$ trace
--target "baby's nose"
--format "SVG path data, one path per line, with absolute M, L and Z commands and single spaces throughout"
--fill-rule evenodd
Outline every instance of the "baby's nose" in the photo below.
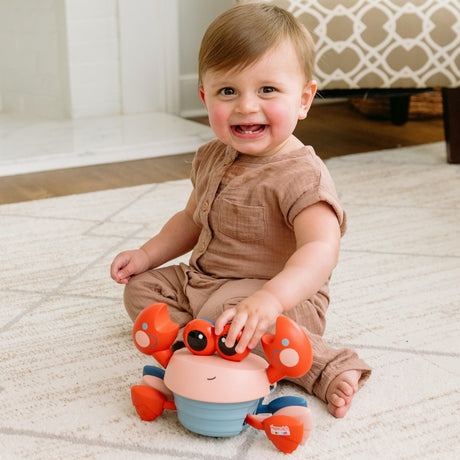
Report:
M 244 94 L 242 95 L 241 95 L 238 101 L 237 109 L 239 112 L 244 114 L 257 112 L 259 109 L 259 102 L 257 96 L 250 94 Z

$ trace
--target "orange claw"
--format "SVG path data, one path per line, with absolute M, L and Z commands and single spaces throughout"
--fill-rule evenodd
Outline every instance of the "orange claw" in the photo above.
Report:
M 136 346 L 142 353 L 152 356 L 165 368 L 172 355 L 171 346 L 174 342 L 177 336 L 179 329 L 179 325 L 173 322 L 169 316 L 166 303 L 156 303 L 148 307 L 141 312 L 134 323 L 133 330 L 133 339 Z
M 276 329 L 275 334 L 265 334 L 261 340 L 266 357 L 270 364 L 267 370 L 267 376 L 271 385 L 286 376 L 293 377 L 299 377 L 307 373 L 311 367 L 313 358 L 311 344 L 305 332 L 296 322 L 289 318 L 284 316 L 279 316 L 276 322 Z

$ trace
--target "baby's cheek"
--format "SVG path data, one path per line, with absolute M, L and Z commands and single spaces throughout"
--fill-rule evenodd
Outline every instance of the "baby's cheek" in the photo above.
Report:
M 209 119 L 211 126 L 215 132 L 221 130 L 228 125 L 229 118 L 228 109 L 224 108 L 219 105 L 215 105 L 210 107 L 208 113 Z
M 300 101 L 295 102 L 295 101 L 291 99 L 274 101 L 267 107 L 265 111 L 272 129 L 276 129 L 284 133 L 284 132 L 288 133 L 293 131 L 298 121 L 299 110 L 300 106 Z

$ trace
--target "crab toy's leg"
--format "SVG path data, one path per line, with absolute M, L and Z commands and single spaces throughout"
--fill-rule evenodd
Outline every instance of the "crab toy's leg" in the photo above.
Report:
M 144 385 L 136 385 L 131 388 L 131 395 L 133 404 L 140 418 L 145 421 L 152 421 L 162 413 L 164 409 L 175 410 L 176 407 L 173 401 L 173 395 L 163 382 L 164 374 L 164 370 L 154 366 L 145 366 L 143 372 L 143 381 Z
M 302 421 L 304 433 L 301 444 L 304 444 L 309 437 L 313 427 L 313 418 L 310 410 L 308 407 L 307 402 L 304 398 L 293 396 L 283 396 L 275 399 L 267 405 L 260 405 L 257 409 L 257 414 L 266 413 L 276 416 L 277 415 L 285 415 L 290 416 Z
M 290 396 L 284 396 L 276 399 L 266 406 L 269 413 L 271 413 L 275 416 L 282 415 L 291 416 L 303 422 L 303 436 L 300 443 L 304 445 L 311 433 L 313 426 L 313 417 L 305 399 L 300 397 Z M 258 408 L 259 413 L 263 408 Z
M 162 414 L 164 409 L 175 410 L 176 407 L 173 401 L 168 401 L 164 394 L 152 387 L 144 385 L 136 385 L 131 388 L 131 395 L 133 404 L 140 418 L 145 421 L 152 421 Z
M 303 425 L 302 421 L 293 417 L 284 415 L 275 415 L 261 419 L 256 416 L 250 415 L 248 414 L 245 420 L 245 422 L 257 429 L 264 430 L 267 436 L 272 442 L 276 448 L 285 453 L 292 453 L 302 441 L 303 437 Z
M 136 346 L 142 353 L 152 356 L 165 368 L 173 353 L 170 347 L 176 339 L 179 329 L 179 325 L 175 323 L 170 319 L 166 303 L 158 303 L 145 308 L 138 316 L 133 326 L 133 339 Z
M 154 388 L 164 395 L 168 400 L 174 400 L 174 396 L 172 392 L 167 388 L 164 382 L 164 377 L 165 371 L 159 367 L 147 365 L 148 366 L 144 366 L 143 373 L 142 383 L 153 388 Z
M 267 436 L 278 449 L 285 453 L 291 453 L 297 448 L 299 444 L 304 444 L 308 438 L 311 432 L 313 424 L 311 412 L 303 398 L 287 396 L 278 398 L 267 405 L 260 405 L 257 411 L 258 413 L 265 412 L 263 415 L 247 415 L 245 422 L 257 429 L 264 430 Z
M 267 369 L 267 376 L 271 384 L 281 380 L 284 376 L 295 377 L 299 377 L 307 373 L 312 364 L 312 350 L 310 342 L 305 332 L 296 322 L 289 318 L 284 316 L 279 316 L 276 322 L 276 327 L 275 334 L 265 334 L 261 340 L 266 357 L 269 362 L 269 366 Z

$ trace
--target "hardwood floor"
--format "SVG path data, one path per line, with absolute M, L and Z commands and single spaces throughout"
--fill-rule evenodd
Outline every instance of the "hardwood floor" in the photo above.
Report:
M 435 142 L 444 140 L 444 132 L 442 118 L 437 118 L 420 121 L 410 121 L 402 126 L 394 126 L 388 121 L 369 119 L 361 115 L 346 102 L 329 104 L 317 104 L 312 107 L 306 120 L 299 122 L 295 133 L 303 143 L 313 145 L 318 155 L 324 159 L 342 155 Z M 32 200 L 150 183 L 181 179 L 189 176 L 193 153 L 174 156 L 110 164 L 28 174 L 5 177 L 0 177 L 0 204 Z M 205 124 L 207 119 L 195 119 Z

